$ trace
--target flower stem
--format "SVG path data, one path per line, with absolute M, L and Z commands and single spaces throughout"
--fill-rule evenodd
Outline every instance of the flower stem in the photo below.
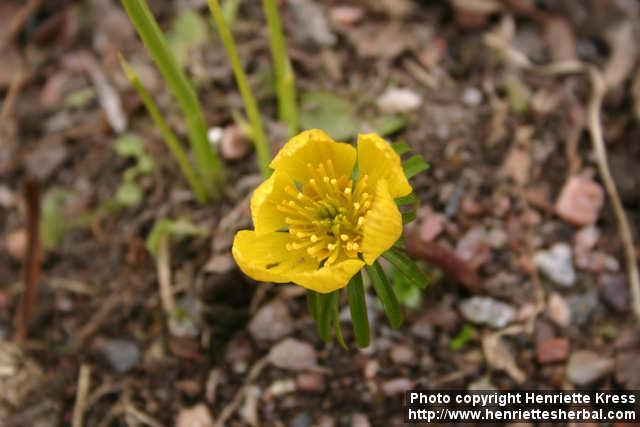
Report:
M 148 90 L 144 86 L 135 72 L 122 55 L 119 55 L 121 66 L 126 76 L 138 94 L 145 106 L 149 114 L 163 135 L 165 143 L 176 160 L 181 170 L 188 182 L 198 202 L 203 203 L 207 202 L 207 192 L 200 179 L 192 167 L 185 153 L 176 136 L 160 112 L 156 104 Z
M 194 90 L 171 51 L 164 36 L 150 10 L 146 0 L 121 0 L 129 17 L 167 84 L 170 91 L 180 107 L 185 117 L 190 144 L 194 152 L 197 165 L 208 193 L 213 194 L 219 190 L 223 183 L 222 167 L 218 158 L 208 142 L 206 134 L 206 126 L 199 101 Z
M 252 139 L 254 143 L 258 159 L 259 167 L 262 176 L 267 177 L 270 173 L 269 165 L 271 156 L 261 117 L 258 110 L 257 105 L 250 88 L 247 77 L 242 67 L 232 35 L 225 20 L 218 0 L 208 0 L 209 7 L 222 42 L 227 52 L 234 74 L 239 89 L 245 105 L 246 112 L 252 127 Z
M 263 7 L 266 18 L 269 34 L 270 44 L 276 81 L 276 88 L 278 99 L 278 109 L 279 119 L 283 122 L 287 124 L 290 136 L 294 136 L 298 131 L 298 114 L 296 102 L 295 77 L 287 52 L 282 25 L 275 0 L 263 0 Z

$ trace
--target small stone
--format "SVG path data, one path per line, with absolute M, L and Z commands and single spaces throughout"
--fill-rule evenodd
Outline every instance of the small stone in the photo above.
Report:
M 390 356 L 393 362 L 397 364 L 410 364 L 416 362 L 416 356 L 415 352 L 412 347 L 404 345 L 394 345 L 391 349 Z
M 464 90 L 462 97 L 462 102 L 469 107 L 473 107 L 478 106 L 482 102 L 483 98 L 482 92 L 478 89 L 474 87 L 469 87 Z
M 324 376 L 317 373 L 311 372 L 305 372 L 297 375 L 296 380 L 297 388 L 302 391 L 314 393 L 322 393 L 325 389 L 325 380 Z
M 593 225 L 589 225 L 582 228 L 575 233 L 574 240 L 574 248 L 576 253 L 581 252 L 587 252 L 591 250 L 596 244 L 600 236 L 599 230 Z
M 25 255 L 28 242 L 28 234 L 26 229 L 22 228 L 11 232 L 7 235 L 5 244 L 8 254 L 17 261 L 23 261 Z
M 342 26 L 351 26 L 361 21 L 364 16 L 364 10 L 358 6 L 348 5 L 338 5 L 331 8 L 329 14 L 330 21 L 335 25 Z
M 411 332 L 415 335 L 419 337 L 428 341 L 432 340 L 435 335 L 434 326 L 423 319 L 419 319 L 418 321 L 411 326 Z
M 537 343 L 536 348 L 537 359 L 540 364 L 546 364 L 564 361 L 567 359 L 569 352 L 569 340 L 565 338 L 554 338 L 543 341 Z
M 247 338 L 238 337 L 233 339 L 227 344 L 224 356 L 224 360 L 231 365 L 231 369 L 234 373 L 241 374 L 245 373 L 248 368 L 249 359 L 252 357 L 253 351 L 250 340 Z
M 604 194 L 601 186 L 597 183 L 588 178 L 580 176 L 572 176 L 568 180 L 561 191 L 555 206 L 556 213 L 563 219 L 571 224 L 581 226 L 595 223 L 597 219 L 604 202 Z
M 580 386 L 585 386 L 590 384 L 608 374 L 613 370 L 615 365 L 612 359 L 587 350 L 581 350 L 573 353 L 569 359 L 566 374 L 568 379 L 574 384 Z
M 568 327 L 571 322 L 571 310 L 565 299 L 559 293 L 555 292 L 550 295 L 547 304 L 547 313 L 550 319 L 560 327 Z
M 460 304 L 460 309 L 462 314 L 468 321 L 479 324 L 485 324 L 495 328 L 502 328 L 515 320 L 516 316 L 516 310 L 510 305 L 488 297 L 475 296 L 464 300 Z
M 436 214 L 432 213 L 428 213 L 424 218 L 421 223 L 419 230 L 419 235 L 421 240 L 425 242 L 430 242 L 434 240 L 444 229 L 444 224 L 441 215 Z
M 578 326 L 584 326 L 589 322 L 596 309 L 598 302 L 597 292 L 593 290 L 581 294 L 573 295 L 566 300 L 572 313 L 572 322 Z
M 205 404 L 200 403 L 190 408 L 182 408 L 178 415 L 175 423 L 176 427 L 214 427 L 214 422 L 209 410 Z
M 619 312 L 626 312 L 629 308 L 628 304 L 629 298 L 629 290 L 627 280 L 624 274 L 613 274 L 605 273 L 600 276 L 598 282 L 598 288 L 600 299 L 611 308 Z
M 308 370 L 317 366 L 317 356 L 315 348 L 308 343 L 292 338 L 286 338 L 274 346 L 268 354 L 268 358 L 271 363 L 279 368 L 297 371 Z
M 459 240 L 456 246 L 456 255 L 464 261 L 468 262 L 471 267 L 475 269 L 481 266 L 491 260 L 491 251 L 487 242 L 487 234 L 484 228 L 480 226 L 471 229 Z
M 309 427 L 313 421 L 311 416 L 310 414 L 306 412 L 302 412 L 293 417 L 292 421 L 291 419 L 290 427 Z
M 497 249 L 501 249 L 507 244 L 509 237 L 506 231 L 503 228 L 495 227 L 488 232 L 487 237 L 487 242 L 491 248 Z
M 382 112 L 391 113 L 405 113 L 414 111 L 418 109 L 422 102 L 422 97 L 416 93 L 409 89 L 403 88 L 389 88 L 377 99 L 377 105 Z
M 333 427 L 337 426 L 335 421 L 331 416 L 327 415 L 320 415 L 318 418 L 316 423 L 317 427 Z
M 266 396 L 279 396 L 290 393 L 296 391 L 297 387 L 296 382 L 292 379 L 288 378 L 286 379 L 282 379 L 274 381 L 268 388 L 265 392 Z
M 207 136 L 208 142 L 212 145 L 216 146 L 219 145 L 223 137 L 224 133 L 224 128 L 216 126 L 216 127 L 209 128 L 207 132 Z
M 371 424 L 368 418 L 363 414 L 355 414 L 352 416 L 351 423 L 351 427 L 371 427 Z
M 117 372 L 123 373 L 128 371 L 138 365 L 140 358 L 140 354 L 138 346 L 134 341 L 122 339 L 110 339 L 103 342 L 100 349 L 107 361 Z
M 264 340 L 275 341 L 280 339 L 289 334 L 293 331 L 293 322 L 286 304 L 280 300 L 274 300 L 274 301 L 260 308 L 249 324 L 248 329 L 251 334 L 256 341 Z
M 379 362 L 375 359 L 371 359 L 366 362 L 364 368 L 364 377 L 369 380 L 375 378 L 379 370 L 380 366 Z
M 531 157 L 528 151 L 520 147 L 511 147 L 502 167 L 504 174 L 520 185 L 526 184 L 529 179 L 529 173 L 531 166 Z
M 625 352 L 621 352 L 616 355 L 616 367 L 615 374 L 617 382 L 623 385 L 624 388 L 628 390 L 636 390 L 640 389 L 640 352 L 634 351 L 627 351 Z
M 302 45 L 314 47 L 319 46 L 331 46 L 335 44 L 337 39 L 335 35 L 331 31 L 327 22 L 324 9 L 318 2 L 311 0 L 289 0 L 288 2 L 291 7 L 296 24 L 294 27 L 296 30 L 295 34 L 299 41 Z
M 62 137 L 52 136 L 40 141 L 35 149 L 29 152 L 25 157 L 23 161 L 26 169 L 30 175 L 45 181 L 63 164 L 68 157 L 68 150 Z
M 240 127 L 236 125 L 230 125 L 225 128 L 220 143 L 220 152 L 223 158 L 227 160 L 237 160 L 241 159 L 247 155 L 251 148 L 251 142 Z
M 381 388 L 385 395 L 390 396 L 396 395 L 404 392 L 412 388 L 413 388 L 414 383 L 410 380 L 406 378 L 397 378 L 386 381 L 382 384 Z
M 536 266 L 550 279 L 557 284 L 567 288 L 573 286 L 576 280 L 576 276 L 572 261 L 572 254 L 571 247 L 565 243 L 555 243 L 549 250 L 537 252 L 534 256 L 533 260 Z

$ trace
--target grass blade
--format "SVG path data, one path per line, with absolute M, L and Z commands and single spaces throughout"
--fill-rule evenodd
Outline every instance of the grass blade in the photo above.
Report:
M 383 305 L 383 308 L 392 328 L 396 329 L 403 323 L 403 314 L 400 305 L 394 292 L 383 270 L 378 261 L 376 261 L 373 265 L 365 267 L 378 297 Z
M 215 194 L 223 184 L 222 168 L 218 158 L 208 142 L 206 135 L 206 127 L 199 101 L 193 88 L 172 53 L 164 36 L 150 10 L 146 0 L 121 0 L 129 17 L 150 54 L 161 73 L 171 93 L 179 105 L 185 118 L 190 143 L 194 152 L 198 169 L 209 194 Z
M 281 121 L 287 124 L 290 136 L 294 136 L 298 131 L 299 126 L 296 100 L 295 77 L 287 51 L 282 25 L 275 0 L 263 0 L 263 7 L 266 18 L 268 29 L 275 76 L 276 80 L 276 88 L 278 99 L 278 114 Z
M 333 321 L 334 329 L 338 342 L 343 349 L 347 350 L 348 348 L 343 336 L 339 317 L 339 291 L 335 291 L 336 295 L 336 298 L 334 298 L 333 309 Z
M 368 347 L 370 340 L 370 334 L 368 317 L 363 282 L 362 277 L 362 273 L 358 272 L 351 280 L 347 286 L 347 295 L 354 333 L 358 347 Z
M 318 293 L 312 290 L 307 290 L 307 306 L 311 316 L 317 323 L 318 319 L 318 304 L 319 306 L 318 297 Z
M 411 157 L 403 162 L 403 167 L 405 176 L 409 179 L 421 172 L 428 170 L 429 166 L 421 155 L 417 154 Z
M 270 174 L 269 164 L 271 159 L 270 151 L 266 135 L 260 114 L 255 100 L 252 93 L 245 73 L 242 67 L 232 35 L 225 20 L 218 0 L 208 0 L 209 7 L 222 42 L 227 52 L 234 74 L 238 87 L 244 102 L 247 115 L 252 128 L 252 139 L 254 143 L 258 159 L 260 172 L 263 177 L 268 177 Z
M 317 328 L 319 336 L 323 341 L 328 342 L 331 340 L 331 330 L 333 317 L 334 301 L 337 297 L 338 293 L 335 291 L 327 294 L 323 294 L 317 293 L 318 298 L 317 319 Z
M 144 86 L 135 72 L 122 55 L 119 55 L 121 66 L 128 79 L 138 94 L 152 119 L 160 130 L 164 138 L 165 143 L 174 157 L 188 182 L 197 200 L 201 203 L 207 202 L 207 193 L 205 188 L 190 163 L 184 151 L 177 138 L 164 118 L 148 90 Z

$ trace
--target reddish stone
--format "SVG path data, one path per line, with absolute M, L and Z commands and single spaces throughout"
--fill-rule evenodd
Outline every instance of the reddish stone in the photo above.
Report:
M 555 210 L 559 217 L 572 224 L 579 226 L 587 225 L 595 223 L 597 219 L 604 202 L 604 192 L 599 184 L 588 178 L 580 176 L 571 176 L 563 187 L 556 203 Z
M 564 361 L 568 358 L 570 345 L 568 339 L 564 338 L 554 338 L 546 340 L 537 343 L 536 350 L 538 363 L 545 364 L 560 362 Z

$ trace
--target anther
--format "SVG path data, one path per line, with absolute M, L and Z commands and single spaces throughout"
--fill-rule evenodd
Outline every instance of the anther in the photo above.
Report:
M 350 237 L 346 234 L 341 234 L 340 237 L 343 241 L 347 241 L 349 238 Z

